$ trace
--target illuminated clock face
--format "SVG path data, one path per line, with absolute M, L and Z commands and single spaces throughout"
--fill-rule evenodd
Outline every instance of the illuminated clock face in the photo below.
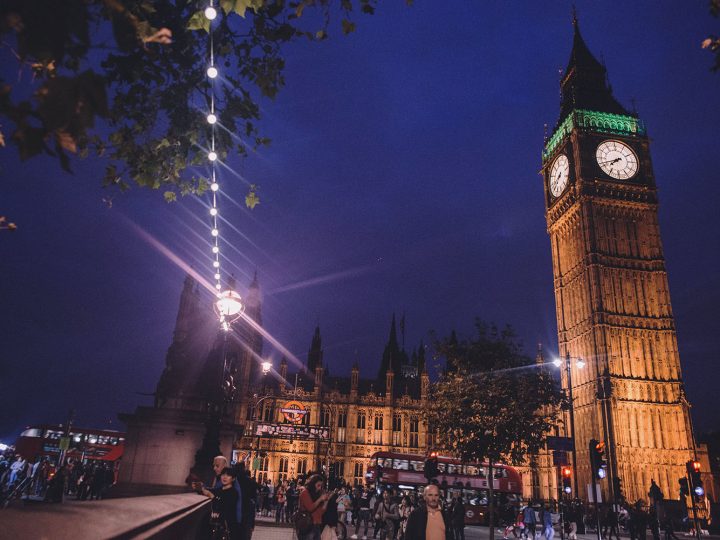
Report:
M 551 193 L 554 197 L 558 197 L 566 188 L 568 181 L 570 168 L 569 165 L 569 161 L 566 155 L 563 154 L 558 156 L 552 165 L 550 172 L 549 184 Z
M 638 170 L 638 158 L 630 147 L 619 141 L 613 140 L 609 140 L 601 143 L 597 148 L 596 153 L 596 157 L 598 164 L 603 171 L 613 178 L 622 180 L 629 179 L 635 176 Z

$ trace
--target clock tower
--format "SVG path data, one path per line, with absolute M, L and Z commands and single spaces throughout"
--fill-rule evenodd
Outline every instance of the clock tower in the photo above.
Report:
M 588 445 L 591 439 L 606 441 L 607 480 L 595 480 L 602 485 L 603 500 L 616 500 L 622 495 L 629 501 L 646 500 L 653 479 L 668 499 L 677 497 L 678 479 L 685 474 L 684 462 L 693 458 L 695 446 L 682 376 L 658 220 L 658 198 L 645 126 L 635 113 L 627 111 L 614 97 L 607 80 L 605 67 L 589 51 L 574 20 L 574 40 L 569 62 L 561 81 L 561 100 L 559 121 L 541 153 L 547 224 L 551 245 L 560 355 L 570 358 L 578 479 L 580 496 L 585 499 L 594 474 L 590 469 Z

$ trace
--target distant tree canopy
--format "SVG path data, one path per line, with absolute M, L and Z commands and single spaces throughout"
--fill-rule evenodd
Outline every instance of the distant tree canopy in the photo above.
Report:
M 562 393 L 555 378 L 545 365 L 537 365 L 533 359 L 524 354 L 511 327 L 502 330 L 478 320 L 475 325 L 476 335 L 469 339 L 458 340 L 453 331 L 449 337 L 436 341 L 434 348 L 438 356 L 446 359 L 446 369 L 431 389 L 433 406 L 428 413 L 428 421 L 437 432 L 439 447 L 453 452 L 464 461 L 477 461 L 488 459 L 519 464 L 523 463 L 528 453 L 535 454 L 542 448 L 547 434 L 557 422 L 558 407 L 564 404 Z
M 714 34 L 707 37 L 702 43 L 702 47 L 709 50 L 714 56 L 714 63 L 712 67 L 712 71 L 720 71 L 720 37 Z M 710 0 L 710 11 L 711 15 L 717 18 L 720 18 L 720 0 Z
M 5 0 L 0 6 L 0 29 L 5 66 L 12 57 L 19 68 L 10 80 L 0 80 L 0 145 L 4 146 L 6 136 L 17 146 L 22 160 L 44 153 L 57 157 L 61 166 L 70 172 L 72 154 L 83 157 L 93 153 L 108 159 L 103 183 L 125 189 L 132 184 L 166 189 L 166 197 L 206 190 L 209 182 L 190 168 L 205 163 L 211 130 L 205 119 L 210 107 L 210 87 L 205 76 L 209 58 L 208 33 L 210 22 L 203 14 L 207 1 L 170 0 Z M 335 23 L 346 34 L 356 29 L 352 18 L 358 13 L 373 14 L 378 0 L 216 0 L 218 15 L 213 24 L 213 53 L 221 74 L 215 83 L 218 121 L 215 144 L 220 160 L 233 151 L 241 155 L 269 141 L 258 132 L 259 97 L 274 97 L 284 84 L 281 46 L 295 39 L 324 40 Z

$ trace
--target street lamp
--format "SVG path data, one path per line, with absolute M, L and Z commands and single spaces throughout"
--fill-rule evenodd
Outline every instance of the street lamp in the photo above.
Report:
M 560 368 L 564 366 L 566 371 L 568 399 L 570 403 L 569 413 L 570 423 L 570 436 L 572 440 L 572 458 L 573 466 L 575 470 L 575 474 L 573 478 L 575 498 L 579 496 L 578 486 L 578 482 L 575 433 L 574 418 L 574 406 L 571 364 L 571 358 L 568 351 L 564 359 L 556 358 L 552 362 L 555 367 Z M 580 369 L 584 368 L 586 362 L 580 357 L 574 359 L 576 367 Z
M 261 397 L 256 394 L 253 397 L 255 398 L 253 419 L 254 421 L 254 428 L 257 433 L 257 442 L 254 460 L 252 457 L 252 445 L 251 448 L 251 458 L 250 462 L 254 470 L 255 477 L 257 477 L 257 469 L 259 464 L 260 454 L 260 442 L 261 434 L 257 431 L 260 418 L 260 405 L 263 401 L 275 397 L 274 395 L 266 393 L 267 389 L 266 390 L 265 378 L 272 368 L 272 363 L 266 360 L 261 363 L 263 378 L 262 391 L 265 395 Z
M 218 294 L 216 302 L 214 303 L 214 307 L 223 328 L 227 333 L 230 329 L 230 325 L 241 316 L 245 307 L 239 294 L 232 289 L 228 289 Z

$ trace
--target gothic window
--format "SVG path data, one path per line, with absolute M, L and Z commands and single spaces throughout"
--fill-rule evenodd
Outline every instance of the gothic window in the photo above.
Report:
M 298 475 L 307 473 L 307 460 L 308 459 L 305 458 L 298 460 L 297 467 L 297 473 Z
M 258 481 L 265 482 L 268 478 L 269 462 L 269 458 L 270 457 L 266 456 L 259 459 L 257 475 Z
M 343 443 L 346 439 L 347 417 L 347 412 L 338 412 L 338 422 L 337 441 Z
M 263 418 L 265 422 L 273 422 L 274 416 L 274 407 L 272 404 L 268 403 L 269 404 L 265 404 L 263 412 L 264 412 Z
M 289 461 L 287 457 L 281 457 L 279 461 L 279 468 L 278 483 L 288 479 Z
M 409 442 L 409 446 L 412 448 L 418 448 L 419 444 L 419 421 L 417 417 L 411 417 L 409 424 L 410 437 Z
M 363 462 L 355 462 L 354 466 L 353 481 L 354 485 L 364 485 L 363 472 Z
M 397 414 L 393 416 L 392 435 L 392 444 L 395 446 L 400 446 L 402 443 L 402 423 L 401 416 Z
M 365 443 L 366 416 L 364 412 L 359 412 L 357 418 L 357 424 L 356 443 Z
M 249 405 L 247 409 L 246 421 L 247 420 L 254 420 L 255 418 L 255 407 L 251 405 Z
M 321 412 L 320 419 L 320 425 L 323 427 L 329 427 L 330 425 L 330 410 L 327 408 L 323 408 Z
M 373 444 L 383 444 L 382 436 L 383 432 L 383 416 L 376 416 L 374 420 Z

